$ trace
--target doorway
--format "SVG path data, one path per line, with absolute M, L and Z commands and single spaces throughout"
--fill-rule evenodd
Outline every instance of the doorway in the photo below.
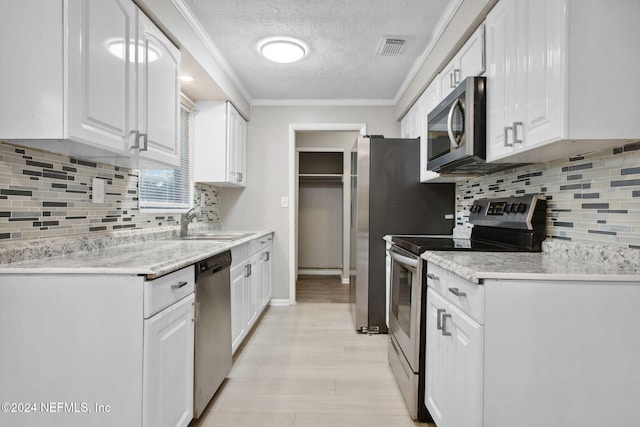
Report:
M 299 211 L 300 203 L 312 197 L 312 204 L 322 204 L 313 194 L 326 198 L 327 202 L 325 212 L 333 212 L 333 228 L 322 236 L 328 243 L 324 246 L 325 256 L 317 257 L 316 261 L 324 260 L 329 262 L 324 264 L 317 263 L 316 268 L 310 268 L 310 273 L 327 273 L 325 278 L 332 276 L 338 280 L 339 284 L 348 284 L 349 272 L 349 256 L 350 184 L 351 150 L 358 136 L 366 133 L 366 124 L 292 124 L 289 128 L 290 157 L 289 166 L 289 175 L 290 179 L 289 194 L 290 267 L 289 274 L 290 285 L 289 290 L 290 304 L 296 304 L 296 284 L 300 271 L 307 272 L 304 267 L 314 267 L 308 256 L 314 261 L 313 253 L 318 253 L 308 241 L 301 242 L 299 238 L 314 234 L 313 219 L 313 211 L 308 218 Z M 312 160 L 309 164 L 317 166 L 326 160 L 319 160 L 320 156 L 316 157 L 317 162 L 313 161 L 314 153 L 338 153 L 342 161 L 342 172 L 337 174 L 338 168 L 330 169 L 328 174 L 320 173 L 315 175 L 327 175 L 323 178 L 306 176 L 301 195 L 300 153 L 306 153 L 303 157 L 309 156 Z M 303 168 L 302 172 L 324 172 L 307 168 L 304 164 L 310 159 L 303 159 Z M 334 157 L 330 164 L 336 165 L 337 154 L 324 154 L 328 158 Z M 315 285 L 323 282 L 321 276 Z M 317 225 L 315 233 L 321 228 Z M 341 175 L 339 184 L 337 175 Z M 327 217 L 323 221 L 331 221 Z M 299 231 L 302 223 L 303 231 Z M 300 251 L 302 247 L 302 259 Z

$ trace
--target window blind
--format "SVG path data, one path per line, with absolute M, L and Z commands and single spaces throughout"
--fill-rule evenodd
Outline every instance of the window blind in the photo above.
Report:
M 180 111 L 180 131 L 179 135 L 180 141 L 181 167 L 177 169 L 140 170 L 139 181 L 139 204 L 140 210 L 168 211 L 183 211 L 191 206 L 191 191 L 189 162 L 190 158 L 190 149 L 191 109 L 181 104 Z

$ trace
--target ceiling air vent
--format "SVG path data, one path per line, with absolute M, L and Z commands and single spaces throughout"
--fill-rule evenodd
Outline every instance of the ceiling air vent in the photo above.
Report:
M 400 55 L 407 41 L 402 39 L 397 38 L 387 37 L 382 37 L 378 46 L 376 53 L 377 55 L 388 56 L 396 56 Z

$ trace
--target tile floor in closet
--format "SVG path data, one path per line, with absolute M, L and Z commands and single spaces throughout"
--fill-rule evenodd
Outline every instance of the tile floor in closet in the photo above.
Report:
M 389 427 L 434 426 L 430 424 L 414 423 L 410 418 L 387 362 L 387 335 L 361 335 L 353 330 L 349 303 L 300 302 L 294 306 L 275 306 L 268 309 L 263 318 L 234 358 L 234 366 L 223 386 L 199 422 L 192 423 L 193 427 L 249 426 L 272 427 L 306 427 L 325 426 L 342 427 L 379 426 Z

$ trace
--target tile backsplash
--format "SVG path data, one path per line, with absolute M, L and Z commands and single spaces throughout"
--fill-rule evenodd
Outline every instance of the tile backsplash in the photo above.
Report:
M 623 147 L 551 162 L 527 166 L 456 183 L 457 223 L 461 225 L 468 221 L 469 209 L 474 199 L 532 194 L 546 195 L 548 202 L 547 234 L 553 238 L 585 243 L 595 243 L 640 249 L 640 142 Z
M 179 224 L 179 214 L 140 212 L 138 205 L 138 171 L 110 165 L 83 160 L 0 142 L 0 239 L 25 239 L 93 233 L 116 232 L 122 230 L 150 228 L 175 225 Z M 198 221 L 219 224 L 219 193 L 217 187 L 197 183 L 194 187 L 194 206 L 201 206 L 201 197 L 205 198 Z M 105 203 L 91 203 L 92 181 L 96 177 L 105 180 Z

